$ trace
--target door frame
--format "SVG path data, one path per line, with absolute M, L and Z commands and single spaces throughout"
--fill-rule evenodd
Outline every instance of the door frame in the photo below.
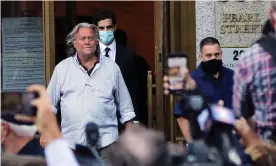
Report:
M 54 1 L 42 1 L 43 19 L 43 23 L 44 49 L 44 64 L 45 86 L 47 86 L 51 78 L 53 71 L 55 67 L 55 25 L 54 5 Z

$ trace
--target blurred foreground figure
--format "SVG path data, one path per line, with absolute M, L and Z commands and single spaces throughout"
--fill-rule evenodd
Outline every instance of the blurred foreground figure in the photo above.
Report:
M 271 140 L 276 141 L 276 72 L 276 36 L 275 31 L 276 27 L 276 1 L 271 1 L 271 6 L 269 9 L 268 13 L 271 25 L 274 30 L 274 32 L 270 32 L 266 35 L 265 35 L 255 43 L 252 46 L 249 51 L 242 55 L 241 56 L 236 67 L 234 76 L 233 99 L 233 107 L 236 112 L 237 116 L 242 116 L 248 119 L 252 118 L 256 125 L 258 136 L 265 140 Z
M 1 166 L 47 166 L 47 164 L 45 160 L 43 158 L 39 157 L 30 156 L 22 155 L 14 155 L 8 154 L 4 153 L 6 154 L 1 154 Z
M 37 113 L 35 117 L 29 117 L 20 115 L 16 115 L 15 118 L 18 121 L 31 122 L 35 124 L 39 133 L 43 135 L 48 141 L 45 145 L 45 155 L 48 166 L 77 166 L 79 165 L 72 151 L 69 147 L 68 142 L 62 138 L 56 119 L 52 111 L 52 104 L 50 98 L 47 94 L 45 87 L 40 85 L 32 85 L 26 90 L 29 92 L 35 92 L 39 94 L 39 97 L 33 100 L 31 104 L 37 108 Z M 11 166 L 12 161 L 8 164 Z
M 35 137 L 35 134 L 37 130 L 36 126 L 29 123 L 20 122 L 15 119 L 14 120 L 14 115 L 10 114 L 1 115 L 1 143 L 2 151 L 5 153 L 11 154 L 26 155 L 30 155 L 44 157 L 44 149 L 40 146 L 39 141 L 39 139 Z
M 112 166 L 167 166 L 171 165 L 170 162 L 169 152 L 164 137 L 161 133 L 151 130 L 147 129 L 140 125 L 135 124 L 126 129 L 126 130 L 120 137 L 118 141 L 113 147 L 112 151 L 110 155 Z
M 276 165 L 276 145 L 272 142 L 265 141 L 261 140 L 249 125 L 244 118 L 239 119 L 241 120 L 237 120 L 236 124 L 236 128 L 241 137 L 241 141 L 242 143 L 246 148 L 246 153 L 250 155 L 253 161 L 256 166 L 272 166 Z

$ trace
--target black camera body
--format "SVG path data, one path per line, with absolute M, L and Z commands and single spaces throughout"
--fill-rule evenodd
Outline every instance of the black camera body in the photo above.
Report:
M 199 139 L 194 141 L 188 145 L 187 153 L 185 155 L 181 154 L 175 154 L 171 156 L 173 166 L 223 166 L 223 159 L 220 153 L 217 148 L 213 147 L 211 147 L 208 145 L 206 143 L 203 139 Z
M 241 165 L 241 159 L 237 151 L 236 146 L 236 139 L 233 133 L 235 121 L 235 117 L 232 110 L 225 108 L 221 106 L 211 104 L 207 104 L 205 97 L 201 95 L 199 91 L 192 91 L 194 92 L 185 93 L 181 96 L 180 100 L 182 111 L 186 111 L 185 114 L 189 113 L 189 118 L 191 133 L 193 139 L 192 143 L 188 145 L 188 152 L 183 156 L 172 156 L 172 161 L 174 165 L 183 166 L 198 166 L 202 165 L 206 166 L 210 165 L 215 166 L 232 166 Z

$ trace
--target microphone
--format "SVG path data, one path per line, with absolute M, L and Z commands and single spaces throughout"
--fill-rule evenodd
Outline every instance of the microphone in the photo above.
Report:
M 88 144 L 91 147 L 95 147 L 98 141 L 99 135 L 98 127 L 95 123 L 91 122 L 87 124 L 85 130 L 86 135 Z
M 194 91 L 190 93 L 185 93 L 180 97 L 181 108 L 184 113 L 188 114 L 190 123 L 192 138 L 194 139 L 189 146 L 189 155 L 197 156 L 196 162 L 199 163 L 218 165 L 220 165 L 220 160 L 225 166 L 241 165 L 241 159 L 236 149 L 235 138 L 232 132 L 234 128 L 235 120 L 234 114 L 229 109 L 215 105 L 209 104 L 207 98 L 199 91 Z
M 240 110 L 243 110 L 241 111 L 240 111 L 240 115 L 237 115 L 239 119 L 242 115 L 245 119 L 248 119 L 254 115 L 255 113 L 255 108 L 254 103 L 252 97 L 250 93 L 248 93 L 249 89 L 249 87 L 246 87 L 242 93 L 242 96 L 240 102 Z
M 184 112 L 189 115 L 189 120 L 191 132 L 191 137 L 192 135 L 193 140 L 198 140 L 202 138 L 203 137 L 202 132 L 200 129 L 199 124 L 197 120 L 198 115 L 199 115 L 206 106 L 205 98 L 197 91 L 192 91 L 194 92 L 187 93 L 183 93 L 179 101 L 180 101 L 181 105 L 180 105 L 183 112 Z
M 99 134 L 98 127 L 95 123 L 91 122 L 86 125 L 85 132 L 87 139 L 88 147 L 81 145 L 77 144 L 76 147 L 75 155 L 78 161 L 81 165 L 90 166 L 104 166 L 104 165 L 97 151 L 96 146 L 99 138 Z
M 206 139 L 207 144 L 210 144 L 211 146 L 215 146 L 219 149 L 223 156 L 226 165 L 241 165 L 241 159 L 237 151 L 236 146 L 236 140 L 234 136 L 232 131 L 233 131 L 235 123 L 235 117 L 231 110 L 224 107 L 219 106 L 215 105 L 210 105 L 209 109 L 205 109 L 197 118 L 200 128 L 203 132 L 207 138 Z

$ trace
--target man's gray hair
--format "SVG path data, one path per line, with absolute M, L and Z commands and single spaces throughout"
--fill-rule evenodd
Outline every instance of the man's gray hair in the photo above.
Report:
M 169 154 L 168 147 L 164 135 L 160 132 L 155 131 L 138 124 L 134 124 L 136 125 L 129 126 L 125 131 L 119 138 L 118 141 L 111 146 L 111 150 L 108 155 L 108 157 L 113 165 L 120 166 L 171 166 L 171 159 Z M 133 148 L 134 143 L 139 145 L 139 148 Z
M 76 49 L 74 47 L 74 43 L 76 39 L 76 35 L 78 32 L 80 28 L 90 28 L 95 32 L 97 40 L 99 39 L 99 33 L 96 25 L 87 23 L 85 22 L 77 24 L 74 28 L 68 35 L 66 41 L 67 46 L 67 50 L 68 56 L 71 56 L 75 54 L 76 53 Z M 95 50 L 98 51 L 98 50 L 99 49 Z

